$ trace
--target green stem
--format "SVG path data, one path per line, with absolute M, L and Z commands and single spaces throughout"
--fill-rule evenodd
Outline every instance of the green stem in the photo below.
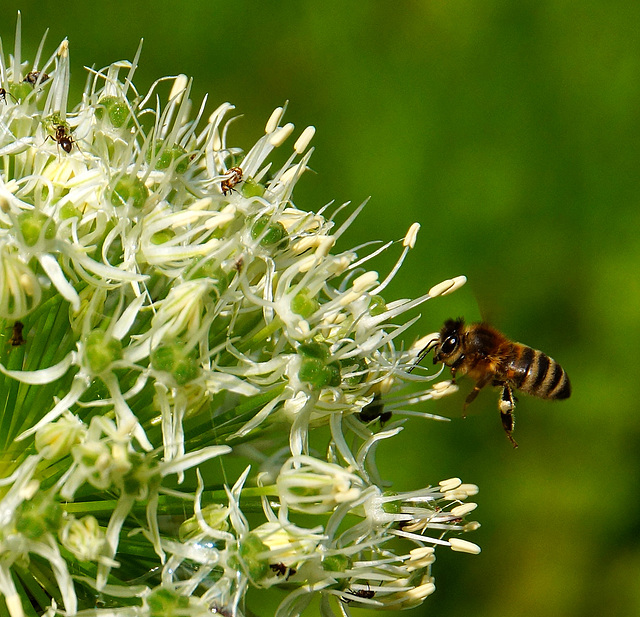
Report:
M 243 343 L 239 343 L 237 347 L 241 352 L 255 347 L 257 343 L 261 343 L 271 336 L 277 330 L 282 327 L 282 322 L 280 318 L 276 317 L 273 321 L 265 326 Z
M 67 513 L 79 515 L 106 513 L 112 513 L 118 502 L 118 499 L 100 499 L 96 501 L 69 502 L 61 505 Z M 180 514 L 184 512 L 185 501 L 169 495 L 159 495 L 158 508 L 164 514 Z M 242 490 L 241 497 L 242 502 L 248 499 L 255 500 L 261 496 L 278 496 L 277 488 L 274 484 L 264 487 L 247 487 Z M 223 489 L 218 489 L 203 492 L 203 503 L 218 503 L 227 502 L 227 492 Z M 144 512 L 146 508 L 146 502 L 142 501 L 136 504 L 133 509 L 134 512 Z

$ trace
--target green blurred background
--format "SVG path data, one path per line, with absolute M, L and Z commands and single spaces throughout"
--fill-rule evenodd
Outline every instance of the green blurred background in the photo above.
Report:
M 473 615 L 477 617 L 640 615 L 640 417 L 637 410 L 640 327 L 640 205 L 640 3 L 616 0 L 348 1 L 299 2 L 246 0 L 62 2 L 3 1 L 0 14 L 5 53 L 12 49 L 16 10 L 23 10 L 23 47 L 31 58 L 45 28 L 51 28 L 45 56 L 67 35 L 70 41 L 73 80 L 78 96 L 85 79 L 83 64 L 99 66 L 133 57 L 140 38 L 146 39 L 136 83 L 142 92 L 158 76 L 182 72 L 195 77 L 194 100 L 209 92 L 209 111 L 227 99 L 246 117 L 234 123 L 229 143 L 247 148 L 257 139 L 272 109 L 290 100 L 285 120 L 318 127 L 311 172 L 299 183 L 294 200 L 304 209 L 317 209 L 329 201 L 370 201 L 342 248 L 373 238 L 400 239 L 414 220 L 423 224 L 418 244 L 386 298 L 417 296 L 444 278 L 465 273 L 470 283 L 460 291 L 424 306 L 419 324 L 407 339 L 438 329 L 444 317 L 463 315 L 472 321 L 483 315 L 511 337 L 541 349 L 560 361 L 571 376 L 574 394 L 568 402 L 551 403 L 522 396 L 517 411 L 517 451 L 512 450 L 499 424 L 495 392 L 482 393 L 466 421 L 460 418 L 464 392 L 424 408 L 453 418 L 449 424 L 415 420 L 391 448 L 379 448 L 380 465 L 399 491 L 457 476 L 481 486 L 476 514 L 483 527 L 469 538 L 484 547 L 479 557 L 440 551 L 435 567 L 437 591 L 415 615 Z M 391 251 L 374 265 L 384 274 L 398 254 Z

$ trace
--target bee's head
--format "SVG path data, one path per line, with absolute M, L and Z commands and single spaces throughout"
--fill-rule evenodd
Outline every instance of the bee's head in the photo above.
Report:
M 462 353 L 462 341 L 464 334 L 464 320 L 461 318 L 455 320 L 453 319 L 446 320 L 439 333 L 439 339 L 434 351 L 434 364 L 440 362 L 450 366 L 457 361 Z

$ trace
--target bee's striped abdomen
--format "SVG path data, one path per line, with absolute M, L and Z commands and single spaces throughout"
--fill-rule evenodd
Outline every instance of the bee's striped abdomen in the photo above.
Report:
M 517 357 L 511 361 L 511 369 L 515 375 L 512 381 L 516 388 L 531 395 L 547 399 L 564 399 L 569 397 L 571 393 L 570 381 L 564 369 L 554 360 L 542 352 L 523 345 L 515 345 L 518 352 Z

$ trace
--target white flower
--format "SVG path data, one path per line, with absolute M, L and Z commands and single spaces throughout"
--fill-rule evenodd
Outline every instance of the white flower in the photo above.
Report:
M 103 530 L 101 530 L 95 517 L 88 515 L 80 519 L 73 518 L 67 522 L 61 531 L 60 536 L 60 540 L 64 547 L 71 551 L 80 561 L 102 561 L 106 540 L 106 536 Z
M 312 514 L 318 514 L 332 511 L 340 504 L 358 499 L 363 486 L 362 480 L 339 465 L 323 462 L 310 456 L 302 455 L 290 458 L 282 468 L 276 482 L 283 511 L 289 509 Z
M 309 165 L 314 127 L 297 132 L 278 106 L 248 153 L 233 146 L 229 102 L 206 115 L 206 100 L 194 108 L 190 81 L 183 75 L 158 79 L 144 95 L 134 87 L 139 56 L 90 72 L 80 104 L 69 107 L 70 56 L 67 40 L 45 58 L 43 41 L 33 61 L 22 61 L 19 17 L 14 54 L 0 60 L 0 328 L 8 333 L 0 365 L 0 422 L 4 447 L 0 461 L 0 589 L 11 617 L 34 613 L 133 617 L 242 615 L 248 588 L 281 587 L 288 593 L 277 610 L 278 617 L 299 614 L 316 597 L 323 615 L 348 614 L 347 602 L 378 609 L 418 606 L 435 588 L 431 571 L 436 546 L 473 554 L 479 547 L 456 536 L 479 525 L 463 521 L 474 505 L 465 500 L 478 488 L 458 481 L 396 495 L 385 493 L 375 461 L 376 446 L 397 436 L 410 416 L 442 419 L 422 406 L 456 389 L 419 364 L 429 348 L 430 337 L 406 348 L 401 337 L 419 317 L 411 312 L 424 302 L 459 288 L 465 277 L 443 281 L 419 298 L 388 301 L 381 296 L 414 246 L 419 225 L 412 224 L 404 238 L 336 252 L 336 243 L 366 205 L 327 206 L 315 214 L 295 206 L 292 190 Z M 398 250 L 396 263 L 387 274 L 374 270 L 374 259 L 384 250 Z M 229 453 L 258 464 L 234 478 Z M 296 134 L 290 154 L 275 166 L 270 155 Z M 38 575 L 24 582 L 31 555 L 37 555 Z M 109 607 L 94 606 L 93 595 L 108 598 Z M 326 443 L 315 429 L 326 424 Z

